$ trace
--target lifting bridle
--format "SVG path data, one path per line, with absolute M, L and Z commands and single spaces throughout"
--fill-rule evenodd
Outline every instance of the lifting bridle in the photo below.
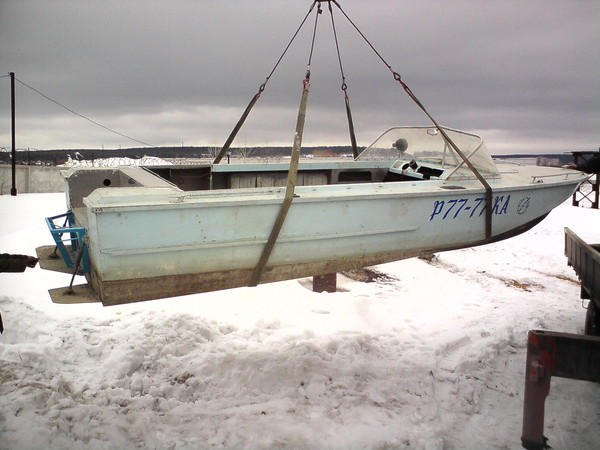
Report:
M 271 71 L 249 103 L 220 151 L 213 161 L 213 164 L 218 164 L 227 152 L 250 112 L 264 91 L 269 81 L 301 29 L 316 6 L 317 12 L 314 23 L 310 52 L 307 67 L 297 119 L 291 158 L 284 198 L 266 244 L 250 279 L 249 286 L 254 286 L 259 283 L 275 245 L 294 197 L 301 146 L 303 134 L 310 81 L 311 62 L 314 49 L 318 18 L 323 11 L 321 7 L 321 3 L 327 3 L 330 14 L 342 83 L 341 88 L 343 92 L 349 131 L 353 154 L 356 159 L 358 153 L 346 79 L 344 72 L 333 12 L 332 4 L 336 6 L 347 20 L 390 71 L 395 79 L 402 87 L 407 94 L 427 116 L 439 131 L 443 138 L 459 156 L 483 186 L 485 190 L 485 234 L 486 240 L 491 239 L 492 231 L 492 188 L 476 168 L 431 115 L 402 79 L 399 73 L 392 68 L 344 11 L 336 0 L 315 0 Z

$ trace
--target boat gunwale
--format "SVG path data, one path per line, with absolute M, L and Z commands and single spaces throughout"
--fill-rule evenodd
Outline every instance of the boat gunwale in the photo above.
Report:
M 174 191 L 166 192 L 168 188 L 125 187 L 127 188 L 98 188 L 82 201 L 94 213 L 113 211 L 123 211 L 164 209 L 209 208 L 221 207 L 280 204 L 285 192 L 285 187 L 224 189 L 204 191 Z M 381 198 L 390 199 L 395 197 L 408 199 L 434 195 L 439 196 L 455 196 L 456 189 L 447 190 L 443 186 L 459 184 L 463 193 L 480 194 L 486 192 L 477 181 L 470 180 L 428 180 L 411 182 L 403 181 L 374 183 L 307 186 L 298 186 L 295 191 L 294 203 L 316 202 L 375 200 Z M 531 181 L 527 184 L 515 185 L 505 180 L 499 179 L 492 183 L 495 193 L 522 191 L 530 189 L 542 189 L 554 186 L 568 185 L 583 182 L 588 176 L 576 171 L 544 175 L 535 175 L 522 173 L 509 175 L 530 179 L 544 177 L 566 176 L 561 180 L 553 179 L 551 183 L 543 183 Z M 124 200 L 102 203 L 106 199 L 118 199 L 120 196 L 113 195 L 102 197 L 103 193 L 109 191 L 113 194 L 125 190 L 136 190 L 140 193 L 134 197 L 123 196 Z M 159 194 L 160 198 L 149 200 L 143 200 L 143 192 Z M 577 178 L 570 177 L 578 174 Z
M 100 203 L 92 197 L 98 191 L 110 190 L 114 192 L 116 188 L 100 188 L 83 200 L 86 207 L 94 213 L 117 211 L 167 209 L 206 208 L 263 205 L 276 205 L 280 204 L 285 194 L 285 186 L 275 188 L 253 188 L 229 189 L 206 191 L 189 191 L 183 195 L 176 193 L 151 200 L 135 197 L 127 201 L 108 203 Z M 443 189 L 443 180 L 428 180 L 430 181 L 408 182 L 396 182 L 361 184 L 310 186 L 300 186 L 296 188 L 296 194 L 293 203 L 310 203 L 370 200 L 401 198 L 405 199 L 425 197 L 433 194 L 447 196 L 453 195 L 453 190 Z M 477 194 L 485 191 L 479 186 L 467 189 L 469 193 Z M 338 188 L 324 194 L 318 187 L 332 187 Z M 363 188 L 370 188 L 367 193 L 362 189 L 358 192 L 356 186 Z M 392 188 L 399 186 L 407 187 L 401 191 Z M 122 189 L 152 189 L 154 188 L 124 188 Z M 417 185 L 422 188 L 418 191 L 414 189 Z M 474 181 L 467 180 L 467 185 Z M 436 182 L 436 186 L 431 185 Z

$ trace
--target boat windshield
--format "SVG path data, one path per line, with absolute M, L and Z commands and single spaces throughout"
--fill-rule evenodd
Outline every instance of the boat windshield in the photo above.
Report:
M 365 160 L 379 159 L 377 160 L 408 161 L 415 160 L 420 164 L 424 164 L 442 169 L 450 175 L 444 178 L 461 179 L 470 179 L 476 177 L 456 152 L 446 141 L 437 128 L 427 127 L 395 127 L 386 131 L 359 155 L 356 159 Z M 487 178 L 500 176 L 497 169 L 483 141 L 479 136 L 448 128 L 444 128 L 445 132 L 478 171 Z

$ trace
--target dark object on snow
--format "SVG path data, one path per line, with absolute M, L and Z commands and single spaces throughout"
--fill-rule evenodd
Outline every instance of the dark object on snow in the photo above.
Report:
M 27 267 L 34 268 L 40 259 L 31 256 L 23 255 L 13 255 L 4 253 L 0 255 L 0 272 L 24 272 Z M 4 330 L 1 314 L 0 315 L 0 335 Z
M 570 163 L 566 166 L 569 168 L 575 169 L 589 174 L 600 173 L 600 155 L 592 153 L 593 156 L 589 157 L 589 159 L 585 159 L 586 155 L 588 155 L 591 153 L 578 152 L 574 152 L 575 158 L 575 162 Z
M 577 169 L 589 174 L 596 173 L 600 173 L 600 156 L 595 156 L 586 161 L 580 161 L 577 165 Z
M 24 272 L 27 267 L 34 268 L 39 260 L 39 259 L 31 256 L 23 255 L 13 255 L 4 253 L 0 255 L 0 272 Z

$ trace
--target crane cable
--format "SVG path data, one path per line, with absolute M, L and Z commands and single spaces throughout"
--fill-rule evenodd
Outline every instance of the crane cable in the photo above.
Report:
M 220 151 L 214 159 L 212 164 L 218 164 L 226 154 L 237 134 L 243 125 L 251 110 L 258 100 L 265 89 L 268 82 L 278 67 L 283 58 L 287 52 L 311 13 L 318 2 L 319 1 L 315 0 L 311 6 L 282 53 L 269 74 L 259 88 L 257 92 L 253 97 L 242 114 Z
M 464 154 L 453 141 L 442 127 L 436 121 L 417 97 L 402 79 L 400 74 L 394 70 L 391 66 L 374 47 L 371 43 L 356 25 L 344 11 L 336 0 L 328 0 L 334 3 L 358 33 L 390 71 L 395 79 L 402 87 L 407 94 L 415 103 L 428 117 L 446 141 L 455 151 L 472 172 L 485 189 L 486 195 L 485 199 L 486 201 L 485 233 L 486 239 L 490 239 L 492 232 L 492 189 L 489 184 L 472 163 Z
M 394 79 L 400 84 L 406 93 L 427 116 L 438 130 L 444 139 L 458 155 L 475 176 L 485 189 L 486 212 L 485 221 L 485 234 L 486 240 L 491 238 L 492 230 L 492 189 L 485 179 L 449 136 L 445 129 L 441 127 L 403 80 L 400 74 L 394 70 L 341 7 L 337 0 L 314 0 L 306 15 L 269 75 L 250 102 L 219 153 L 212 163 L 216 164 L 221 161 L 250 112 L 252 108 L 264 90 L 266 85 L 314 8 L 318 4 L 318 15 L 322 13 L 321 6 L 322 1 L 328 1 L 333 24 L 333 14 L 331 10 L 331 3 L 333 3 L 392 74 Z M 342 87 L 345 94 L 346 107 L 351 137 L 353 141 L 353 151 L 356 155 L 354 131 L 347 93 L 341 60 L 337 43 L 337 34 L 333 25 L 343 82 Z M 309 63 L 307 70 L 307 77 L 310 77 L 310 61 L 314 47 L 316 24 L 313 33 Z

